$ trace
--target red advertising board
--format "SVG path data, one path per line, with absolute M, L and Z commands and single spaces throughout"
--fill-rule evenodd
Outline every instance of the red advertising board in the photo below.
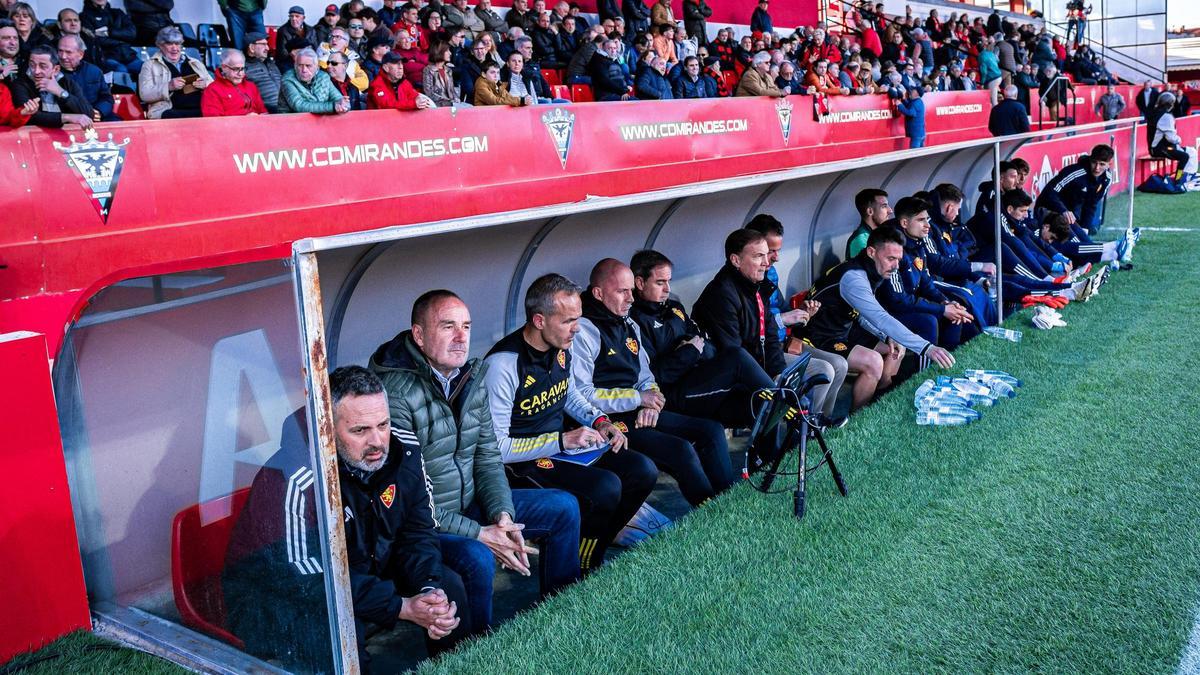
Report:
M 785 99 L 751 98 L 396 112 L 370 111 L 335 117 L 307 115 L 148 121 L 97 125 L 95 138 L 59 130 L 22 129 L 0 135 L 0 167 L 9 178 L 0 188 L 0 330 L 39 328 L 56 351 L 62 327 L 96 290 L 124 277 L 287 256 L 295 239 L 583 200 L 592 195 L 611 196 L 906 149 L 902 122 L 885 96 L 831 97 L 828 115 L 815 116 L 812 96 L 792 96 Z M 987 92 L 941 92 L 926 95 L 926 123 L 930 145 L 987 137 Z

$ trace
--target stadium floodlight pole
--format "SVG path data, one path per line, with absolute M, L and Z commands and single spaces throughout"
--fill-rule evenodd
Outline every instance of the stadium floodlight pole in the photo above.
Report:
M 1001 211 L 1000 167 L 1001 159 L 999 140 L 993 144 L 993 156 L 994 164 L 993 171 L 995 231 L 994 235 L 996 258 L 995 262 L 996 268 L 993 281 L 996 289 L 996 301 L 998 316 L 1003 319 L 1002 249 L 1001 243 L 1002 239 L 1002 227 L 1003 215 Z

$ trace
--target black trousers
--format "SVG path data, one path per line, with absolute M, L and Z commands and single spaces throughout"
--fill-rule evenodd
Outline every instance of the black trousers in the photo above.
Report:
M 649 457 L 659 469 L 675 478 L 685 499 L 693 506 L 697 506 L 732 485 L 734 481 L 724 426 L 713 420 L 687 416 L 665 410 L 660 413 L 656 427 L 635 429 L 632 422 L 627 422 L 629 430 L 626 435 L 632 448 Z
M 721 350 L 715 357 L 697 364 L 667 391 L 667 408 L 683 415 L 720 421 L 726 427 L 735 428 L 750 427 L 753 422 L 754 412 L 751 408 L 753 393 L 760 389 L 774 387 L 774 381 L 744 348 Z
M 1183 169 L 1189 158 L 1188 153 L 1181 147 L 1164 140 L 1163 140 L 1151 150 L 1150 154 L 1155 157 L 1171 159 L 1179 163 L 1178 169 Z
M 581 519 L 580 528 L 580 564 L 585 572 L 599 566 L 609 545 L 633 517 L 652 491 L 657 480 L 658 470 L 649 458 L 628 448 L 617 453 L 605 452 L 593 465 L 585 466 L 559 460 L 541 460 L 507 464 L 506 468 L 511 484 L 519 488 L 557 488 L 573 494 L 579 502 Z

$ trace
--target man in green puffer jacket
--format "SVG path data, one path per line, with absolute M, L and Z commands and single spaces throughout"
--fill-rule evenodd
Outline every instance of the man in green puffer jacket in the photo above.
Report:
M 510 490 L 492 424 L 484 377 L 485 367 L 479 359 L 468 360 L 471 318 L 465 303 L 450 291 L 438 290 L 425 293 L 413 304 L 412 328 L 377 348 L 368 365 L 380 377 L 387 392 L 393 425 L 415 431 L 430 479 L 444 563 L 460 574 L 466 587 L 473 634 L 490 629 L 492 588 L 496 562 L 525 575 L 530 575 L 526 538 L 541 540 L 539 575 L 543 596 L 579 579 L 579 506 L 573 495 L 560 490 Z

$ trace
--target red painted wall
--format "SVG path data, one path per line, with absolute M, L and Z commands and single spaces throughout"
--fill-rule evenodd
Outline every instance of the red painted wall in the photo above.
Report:
M 45 339 L 40 335 L 0 336 L 0 360 L 8 376 L 9 386 L 0 387 L 0 429 L 0 474 L 6 477 L 5 488 L 0 491 L 0 601 L 0 664 L 20 652 L 36 649 L 66 632 L 91 626 L 48 364 Z

